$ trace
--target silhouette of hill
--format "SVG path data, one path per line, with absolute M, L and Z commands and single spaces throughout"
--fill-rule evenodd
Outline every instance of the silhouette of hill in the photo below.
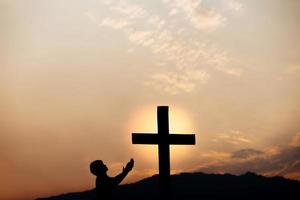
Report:
M 228 174 L 223 175 L 219 174 L 189 173 L 183 173 L 176 175 L 172 175 L 171 178 L 173 199 L 191 200 L 200 199 L 207 199 L 211 200 L 224 199 L 241 199 L 245 200 L 256 199 L 286 199 L 290 200 L 299 198 L 300 185 L 300 181 L 286 179 L 282 177 L 266 177 L 254 174 L 256 173 L 248 172 L 239 176 Z M 114 199 L 132 200 L 139 199 L 147 200 L 154 199 L 158 199 L 158 190 L 157 185 L 158 179 L 158 174 L 134 183 L 119 186 L 114 196 Z M 94 190 L 88 190 L 90 191 L 64 194 L 58 196 L 38 199 L 36 200 L 91 200 L 96 199 L 95 196 Z

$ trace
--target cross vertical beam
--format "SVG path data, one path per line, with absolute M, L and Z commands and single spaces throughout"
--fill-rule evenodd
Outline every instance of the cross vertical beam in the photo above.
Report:
M 170 154 L 168 138 L 169 134 L 169 126 L 168 107 L 166 106 L 159 106 L 157 109 L 157 114 L 158 136 L 160 145 L 158 147 L 159 161 L 163 161 L 159 163 L 159 181 L 161 192 L 161 199 L 168 199 L 168 198 L 170 194 Z

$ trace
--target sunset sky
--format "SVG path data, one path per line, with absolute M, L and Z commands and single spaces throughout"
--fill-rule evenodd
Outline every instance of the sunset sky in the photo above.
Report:
M 131 157 L 135 159 L 135 167 L 124 183 L 133 182 L 157 173 L 157 146 L 131 145 L 131 132 L 156 132 L 156 106 L 168 104 L 170 111 L 170 131 L 174 133 L 196 133 L 196 146 L 172 146 L 171 157 L 172 173 L 199 171 L 211 173 L 227 173 L 239 174 L 250 171 L 269 176 L 279 175 L 294 179 L 300 179 L 300 22 L 300 0 L 120 0 L 0 0 L 0 200 L 23 200 L 69 192 L 86 190 L 94 187 L 95 178 L 89 171 L 89 162 L 100 158 L 108 165 L 110 175 L 116 175 Z

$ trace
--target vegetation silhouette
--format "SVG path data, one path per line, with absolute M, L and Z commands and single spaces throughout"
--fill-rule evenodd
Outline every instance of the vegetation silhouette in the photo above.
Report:
M 249 172 L 239 176 L 228 174 L 206 174 L 198 172 L 200 173 L 184 173 L 175 175 L 171 175 L 171 181 L 172 199 L 177 200 L 194 200 L 198 199 L 209 200 L 221 200 L 225 199 L 234 200 L 254 200 L 263 200 L 268 199 L 277 200 L 281 199 L 295 200 L 299 198 L 300 182 L 295 180 L 291 180 L 281 177 L 266 177 Z M 115 191 L 113 195 L 113 199 L 120 200 L 152 200 L 159 199 L 158 175 L 153 176 L 132 184 L 120 185 Z M 89 191 L 65 194 L 59 196 L 39 199 L 37 200 L 92 200 L 96 199 L 96 190 L 89 190 Z
M 118 175 L 114 177 L 109 177 L 107 174 L 108 169 L 106 165 L 104 164 L 102 160 L 97 160 L 93 161 L 90 165 L 90 169 L 91 173 L 97 177 L 96 180 L 96 186 L 95 190 L 97 199 L 109 200 L 112 199 L 113 192 L 115 191 L 117 187 L 132 169 L 134 165 L 134 161 L 132 158 L 127 164 L 125 168 L 123 166 L 123 168 L 122 172 Z

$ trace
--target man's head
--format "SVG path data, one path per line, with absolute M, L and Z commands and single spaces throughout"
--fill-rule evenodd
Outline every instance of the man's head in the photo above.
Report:
M 93 161 L 90 165 L 90 169 L 91 173 L 95 175 L 96 176 L 102 175 L 106 173 L 108 169 L 106 165 L 102 162 L 104 161 L 98 160 Z

